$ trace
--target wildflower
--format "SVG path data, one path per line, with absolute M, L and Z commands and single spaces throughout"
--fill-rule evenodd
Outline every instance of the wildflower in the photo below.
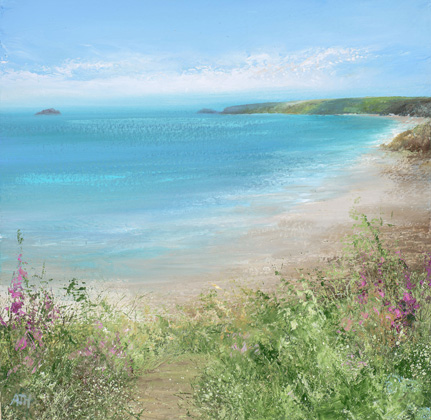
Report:
M 19 367 L 19 365 L 16 366 L 8 371 L 7 375 L 9 378 L 10 374 L 15 373 L 18 371 Z
M 28 367 L 29 367 L 33 366 L 34 362 L 35 361 L 28 356 L 27 355 L 24 359 L 25 362 Z
M 411 283 L 410 274 L 407 272 L 405 275 L 406 283 L 405 287 L 409 290 L 411 290 L 416 286 Z
M 416 299 L 413 298 L 409 293 L 405 292 L 403 296 L 403 301 L 409 306 L 414 309 L 418 309 L 419 307 L 418 303 L 417 305 L 416 303 Z
M 8 291 L 12 298 L 15 299 L 21 299 L 23 298 L 23 294 L 16 288 L 9 288 Z
M 366 292 L 364 290 L 358 297 L 358 299 L 359 303 L 364 304 L 366 304 L 368 300 L 368 296 Z
M 18 314 L 18 313 L 24 304 L 22 301 L 16 301 L 12 303 L 11 308 L 12 313 Z
M 20 276 L 23 276 L 21 277 L 25 278 L 29 275 L 28 274 L 24 269 L 23 271 L 22 267 L 19 267 L 18 271 L 19 271 Z
M 25 336 L 18 340 L 18 341 L 15 347 L 16 352 L 17 351 L 20 350 L 24 350 L 27 346 L 27 341 Z
M 351 329 L 353 322 L 351 319 L 348 319 L 344 322 L 346 322 L 346 326 L 344 328 L 345 331 L 349 331 Z

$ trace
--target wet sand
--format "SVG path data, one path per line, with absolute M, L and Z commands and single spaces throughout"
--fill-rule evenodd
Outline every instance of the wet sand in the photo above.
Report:
M 324 196 L 327 191 L 333 196 L 336 190 L 336 196 L 298 205 L 286 213 L 279 214 L 266 222 L 263 227 L 252 229 L 220 249 L 215 249 L 209 254 L 195 256 L 194 261 L 183 261 L 189 267 L 201 264 L 206 266 L 205 272 L 182 274 L 174 267 L 163 267 L 170 275 L 164 283 L 119 283 L 109 285 L 110 291 L 131 294 L 145 294 L 150 302 L 170 305 L 187 301 L 214 287 L 229 291 L 233 284 L 270 289 L 279 282 L 276 271 L 286 278 L 298 278 L 298 269 L 310 270 L 341 254 L 343 237 L 351 231 L 354 222 L 349 215 L 353 207 L 360 213 L 366 214 L 369 218 L 382 217 L 383 221 L 396 225 L 389 229 L 383 229 L 385 239 L 400 242 L 400 248 L 414 257 L 427 250 L 431 252 L 431 165 L 423 160 L 399 153 L 387 152 L 376 147 L 362 158 L 356 166 L 345 171 L 343 178 L 330 180 L 316 191 L 317 196 Z M 420 123 L 419 119 L 406 117 L 396 117 L 404 119 L 405 129 Z M 222 256 L 236 257 L 235 263 L 226 264 Z

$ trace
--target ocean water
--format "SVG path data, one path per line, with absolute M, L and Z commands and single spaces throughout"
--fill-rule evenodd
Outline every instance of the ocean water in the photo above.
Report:
M 63 109 L 61 116 L 35 116 L 29 111 L 3 112 L 1 117 L 0 170 L 0 221 L 1 279 L 10 280 L 18 251 L 16 236 L 18 228 L 24 233 L 24 256 L 35 268 L 45 263 L 48 272 L 83 278 L 128 279 L 135 281 L 162 281 L 167 264 L 175 271 L 205 270 L 207 262 L 195 258 L 193 267 L 189 266 L 187 256 L 205 255 L 229 242 L 252 227 L 264 226 L 272 216 L 290 210 L 295 204 L 319 198 L 316 192 L 322 184 L 336 181 L 364 153 L 390 135 L 399 125 L 391 119 L 354 116 L 226 115 L 198 114 L 193 110 L 143 110 L 138 108 L 98 109 Z

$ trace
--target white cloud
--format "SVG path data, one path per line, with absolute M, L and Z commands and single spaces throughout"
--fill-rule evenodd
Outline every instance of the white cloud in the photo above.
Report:
M 341 82 L 339 77 L 348 69 L 350 73 L 354 62 L 368 58 L 369 54 L 366 50 L 349 48 L 329 48 L 327 49 L 309 50 L 287 55 L 274 53 L 242 54 L 216 58 L 210 63 L 195 65 L 191 62 L 187 65 L 183 60 L 165 56 L 145 56 L 137 54 L 110 60 L 85 61 L 73 58 L 53 67 L 45 67 L 32 71 L 4 67 L 0 84 L 4 103 L 36 98 L 63 98 L 94 98 L 135 97 L 150 94 L 165 93 L 169 94 L 192 93 L 233 92 L 260 89 L 283 88 L 293 89 L 310 88 L 317 89 Z

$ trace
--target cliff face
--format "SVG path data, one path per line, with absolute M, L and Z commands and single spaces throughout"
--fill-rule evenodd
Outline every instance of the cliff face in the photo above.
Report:
M 391 114 L 405 116 L 431 117 L 431 98 L 427 97 L 370 97 L 366 98 L 350 98 L 322 100 L 315 100 L 288 102 L 269 103 L 241 105 L 225 108 L 222 114 L 276 113 L 314 115 L 356 114 L 372 114 L 387 115 Z

